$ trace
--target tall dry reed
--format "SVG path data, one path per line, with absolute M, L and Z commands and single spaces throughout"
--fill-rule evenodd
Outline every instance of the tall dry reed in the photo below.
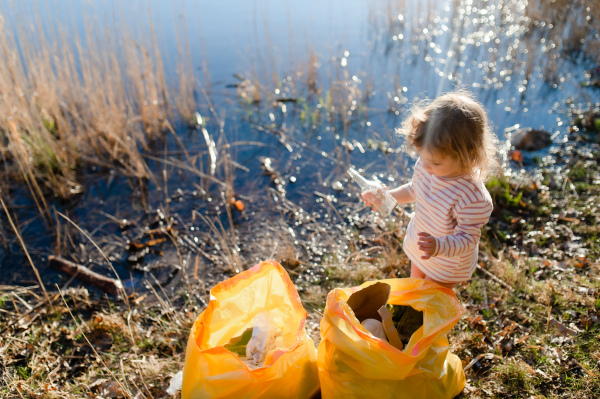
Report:
M 195 86 L 187 42 L 180 58 L 180 88 L 185 95 L 173 101 L 167 85 L 163 57 L 157 43 L 154 27 L 150 24 L 145 26 L 145 34 L 134 36 L 126 25 L 121 26 L 117 32 L 86 19 L 84 34 L 69 32 L 56 25 L 44 31 L 40 16 L 35 16 L 35 30 L 16 23 L 9 26 L 0 13 L 0 101 L 0 147 L 4 148 L 1 160 L 4 164 L 3 174 L 26 182 L 39 208 L 47 209 L 44 197 L 50 192 L 64 199 L 83 190 L 78 181 L 78 170 L 85 164 L 93 164 L 120 169 L 121 173 L 139 178 L 152 178 L 140 151 L 147 148 L 149 142 L 158 138 L 166 131 L 170 119 L 181 117 L 188 118 L 193 114 Z M 149 38 L 140 41 L 139 36 Z

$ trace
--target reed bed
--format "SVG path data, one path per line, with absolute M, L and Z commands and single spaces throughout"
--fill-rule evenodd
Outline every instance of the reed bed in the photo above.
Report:
M 203 100 L 210 101 L 195 75 L 192 67 L 187 34 L 178 34 L 177 80 L 168 85 L 163 58 L 153 26 L 137 27 L 137 35 L 121 23 L 114 32 L 87 20 L 83 35 L 67 31 L 58 26 L 48 30 L 27 28 L 19 23 L 8 25 L 0 14 L 0 55 L 4 61 L 0 67 L 0 138 L 4 180 L 16 177 L 26 183 L 40 209 L 47 209 L 46 199 L 48 192 L 65 199 L 82 191 L 78 176 L 83 167 L 90 164 L 118 168 L 123 174 L 141 179 L 153 178 L 142 153 L 177 122 L 193 122 L 200 91 Z M 254 29 L 255 48 L 249 52 L 248 69 L 240 77 L 237 94 L 247 104 L 272 104 L 285 114 L 289 103 L 295 103 L 303 123 L 308 127 L 318 125 L 322 116 L 334 124 L 339 122 L 346 134 L 351 123 L 360 116 L 368 99 L 368 87 L 354 73 L 347 55 L 342 49 L 322 65 L 315 50 L 307 45 L 303 57 L 298 48 L 295 32 L 289 29 L 287 56 L 281 59 L 268 22 L 267 10 L 261 10 L 256 26 L 262 21 L 263 29 Z M 519 38 L 537 28 L 541 32 L 553 23 L 557 26 L 591 26 L 590 32 L 597 32 L 597 11 L 579 0 L 545 1 L 527 3 L 518 24 L 526 24 L 518 32 Z M 596 43 L 573 28 L 570 32 L 573 37 L 560 46 L 552 46 L 551 42 L 562 43 L 560 38 L 550 37 L 545 61 L 533 56 L 531 51 L 524 58 L 516 54 L 517 45 L 506 48 L 515 55 L 503 60 L 492 54 L 486 84 L 493 85 L 500 81 L 499 72 L 517 66 L 528 81 L 534 65 L 541 62 L 546 71 L 556 70 L 557 51 L 581 51 L 593 58 Z M 418 29 L 411 33 L 405 23 L 406 1 L 391 0 L 371 11 L 370 20 L 374 30 L 387 32 L 383 40 L 394 40 L 386 45 L 386 55 L 406 39 L 415 45 L 426 39 L 419 32 L 437 18 L 431 3 L 421 6 L 424 19 L 418 20 Z M 508 2 L 499 15 L 500 20 L 513 12 L 518 2 Z M 554 27 L 552 34 L 565 36 L 568 32 Z M 571 8 L 573 13 L 559 14 L 557 10 Z M 461 35 L 466 25 L 453 27 Z M 405 102 L 389 106 L 400 109 Z M 409 100 L 397 94 L 398 101 Z M 265 46 L 257 45 L 262 37 Z M 204 63 L 204 75 L 208 76 Z
M 64 30 L 59 26 L 54 29 L 44 31 L 40 22 L 33 31 L 22 25 L 9 26 L 0 14 L 0 56 L 3 60 L 0 66 L 0 142 L 5 149 L 2 153 L 5 181 L 15 178 L 26 182 L 39 208 L 48 209 L 44 198 L 50 193 L 62 198 L 67 198 L 83 191 L 78 176 L 84 165 L 94 165 L 117 169 L 124 175 L 146 180 L 153 177 L 141 153 L 154 141 L 161 138 L 174 119 L 190 120 L 195 110 L 194 95 L 196 84 L 191 69 L 187 43 L 181 44 L 179 63 L 181 94 L 172 95 L 167 84 L 163 56 L 158 46 L 153 26 L 149 25 L 142 36 L 150 39 L 139 41 L 124 25 L 119 32 L 112 32 L 87 20 L 84 35 Z

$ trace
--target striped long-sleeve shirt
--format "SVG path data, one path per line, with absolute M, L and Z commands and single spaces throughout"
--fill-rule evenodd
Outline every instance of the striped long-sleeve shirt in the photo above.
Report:
M 416 212 L 409 224 L 403 247 L 405 252 L 416 266 L 433 279 L 442 282 L 459 282 L 469 280 L 476 266 L 481 229 L 488 221 L 493 208 L 491 197 L 482 182 L 468 175 L 451 178 L 440 177 L 428 173 L 423 167 L 419 159 L 416 163 L 412 181 L 407 186 L 410 194 L 416 202 Z M 429 233 L 436 238 L 436 251 L 431 258 L 425 260 L 420 258 L 425 254 L 417 246 L 419 232 Z

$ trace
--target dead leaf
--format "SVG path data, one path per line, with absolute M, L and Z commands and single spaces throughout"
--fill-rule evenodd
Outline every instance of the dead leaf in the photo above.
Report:
M 159 238 L 148 240 L 150 241 L 140 243 L 136 242 L 132 242 L 128 243 L 127 248 L 127 250 L 131 251 L 134 250 L 139 250 L 143 249 L 147 247 L 151 247 L 157 245 L 166 241 L 166 238 L 162 237 L 163 238 Z
M 111 336 L 106 330 L 99 328 L 95 328 L 91 333 L 87 335 L 87 338 L 95 349 L 99 351 L 105 351 L 109 349 L 112 345 L 113 341 Z
M 556 327 L 559 332 L 564 335 L 577 335 L 577 331 L 574 330 L 568 327 L 556 320 L 556 319 L 552 318 L 549 323 L 549 325 Z
M 521 151 L 517 150 L 512 150 L 514 151 L 510 151 L 509 154 L 512 160 L 516 162 L 522 162 L 523 160 L 523 155 Z
M 147 247 L 149 247 L 157 245 L 166 241 L 167 239 L 163 237 L 163 238 L 152 239 L 145 243 Z
M 511 334 L 513 334 L 512 333 L 518 325 L 517 323 L 511 320 L 508 320 L 508 322 L 506 326 L 504 328 L 502 332 L 503 335 L 507 336 Z
M 522 343 L 529 338 L 529 333 L 525 333 L 527 334 L 521 338 L 517 341 L 515 345 L 518 345 Z
M 591 315 L 581 315 L 580 318 L 580 322 L 585 328 L 589 328 L 594 326 L 595 325 L 600 325 L 600 319 L 596 316 L 593 314 L 589 314 Z
M 479 316 L 474 318 L 471 317 L 467 319 L 469 323 L 469 328 L 474 331 L 475 327 L 480 326 L 483 333 L 488 332 L 488 330 L 485 319 L 484 321 L 482 317 L 483 316 Z
M 571 217 L 558 217 L 557 220 L 560 220 L 570 222 L 574 224 L 574 225 L 578 225 L 581 223 L 580 219 Z
M 241 200 L 237 200 L 236 202 L 235 200 L 235 206 L 238 211 L 241 212 L 244 210 L 244 205 L 242 201 Z
M 574 258 L 574 260 L 573 264 L 575 267 L 582 268 L 586 266 L 590 263 L 588 258 L 584 255 L 582 255 Z
M 126 397 L 121 387 L 117 382 L 113 381 L 109 381 L 105 379 L 102 379 L 97 381 L 90 385 L 90 388 L 95 391 L 98 396 L 96 397 L 105 398 L 115 398 Z
M 140 243 L 133 242 L 129 242 L 131 243 L 128 243 L 127 248 L 128 251 L 144 249 L 144 245 Z

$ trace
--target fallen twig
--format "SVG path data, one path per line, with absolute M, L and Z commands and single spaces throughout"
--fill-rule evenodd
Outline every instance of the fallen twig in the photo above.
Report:
M 123 287 L 120 281 L 118 280 L 107 277 L 94 272 L 82 265 L 77 264 L 62 258 L 53 256 L 49 256 L 48 261 L 49 266 L 63 273 L 73 276 L 98 288 L 112 295 L 117 295 Z
M 478 264 L 476 266 L 477 270 L 479 270 L 489 277 L 494 281 L 502 286 L 512 292 L 514 291 L 514 288 L 509 285 L 496 276 L 490 272 L 486 270 Z
M 125 302 L 130 311 L 130 306 L 126 291 L 125 290 L 121 280 L 112 263 L 104 252 L 100 248 L 96 243 L 89 235 L 86 231 L 85 231 L 68 217 L 60 212 L 56 213 L 68 221 L 88 239 L 104 258 L 118 281 L 118 285 L 117 286 L 118 290 L 122 293 L 122 298 Z
M 473 365 L 483 358 L 489 359 L 490 360 L 496 358 L 501 360 L 502 359 L 501 357 L 491 353 L 485 353 L 479 355 L 472 360 L 464 369 L 465 372 L 470 369 Z

